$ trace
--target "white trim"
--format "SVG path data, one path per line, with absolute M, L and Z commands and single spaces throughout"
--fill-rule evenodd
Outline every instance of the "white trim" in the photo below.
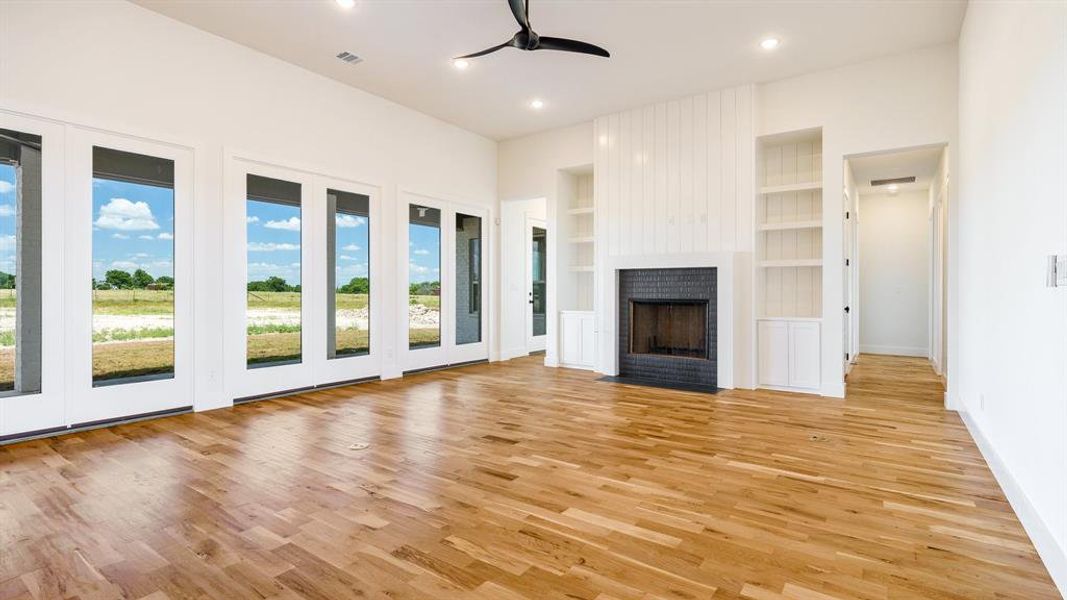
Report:
M 967 411 L 959 409 L 958 413 L 1024 528 L 1054 582 L 1063 596 L 1067 597 L 1067 550 L 1058 544 L 1054 533 L 1040 515 L 998 454 L 983 433 L 977 422 L 972 419 Z
M 918 357 L 928 358 L 928 349 L 923 347 L 908 347 L 898 346 L 870 345 L 860 344 L 859 351 L 860 354 L 869 354 L 888 355 Z

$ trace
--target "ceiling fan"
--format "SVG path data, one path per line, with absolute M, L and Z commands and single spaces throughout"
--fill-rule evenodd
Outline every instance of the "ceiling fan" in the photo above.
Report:
M 532 30 L 529 20 L 529 0 L 507 0 L 510 8 L 521 29 L 507 42 L 478 52 L 456 58 L 455 60 L 474 58 L 486 55 L 507 47 L 512 47 L 522 50 L 530 51 L 537 50 L 553 50 L 588 54 L 607 58 L 611 55 L 606 49 L 581 41 L 544 36 L 540 36 Z

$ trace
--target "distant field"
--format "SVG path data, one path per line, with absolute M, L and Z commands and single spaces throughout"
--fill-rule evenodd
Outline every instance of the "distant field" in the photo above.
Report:
M 93 290 L 93 314 L 101 316 L 94 327 L 93 370 L 96 378 L 113 378 L 152 374 L 171 371 L 173 363 L 173 329 L 167 317 L 173 314 L 174 295 L 172 291 L 156 290 Z M 270 362 L 298 357 L 300 350 L 300 292 L 247 292 L 249 314 L 266 314 L 279 322 L 249 324 L 247 348 L 249 362 Z M 14 374 L 14 311 L 16 304 L 14 290 L 0 290 L 0 390 L 12 388 Z M 337 334 L 339 353 L 355 353 L 366 350 L 370 341 L 366 327 L 339 327 Z M 336 294 L 337 310 L 366 320 L 367 294 Z M 409 330 L 409 340 L 414 345 L 439 344 L 439 328 L 428 328 L 422 324 Z M 439 317 L 440 296 L 411 296 L 408 303 L 425 307 L 424 311 Z M 101 323 L 118 326 L 101 327 Z

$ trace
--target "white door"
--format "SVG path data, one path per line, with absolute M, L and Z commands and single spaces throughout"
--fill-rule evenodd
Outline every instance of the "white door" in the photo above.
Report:
M 402 370 L 411 371 L 488 359 L 487 256 L 488 213 L 483 209 L 405 191 L 399 238 L 403 248 L 398 254 L 402 261 L 400 297 L 405 307 L 399 320 L 401 325 L 397 333 L 403 346 Z
M 66 346 L 64 322 L 65 307 L 64 296 L 64 218 L 43 218 L 63 214 L 67 207 L 64 176 L 65 147 L 63 126 L 53 122 L 38 120 L 0 111 L 0 161 L 0 179 L 6 192 L 0 195 L 0 204 L 4 209 L 0 224 L 9 243 L 0 248 L 4 272 L 15 277 L 0 291 L 14 309 L 8 308 L 7 341 L 0 345 L 4 376 L 0 378 L 0 436 L 62 428 L 70 422 L 66 416 L 64 353 Z M 27 239 L 17 222 L 24 225 L 27 218 L 40 233 L 39 240 Z M 26 284 L 34 288 L 28 294 Z
M 67 134 L 66 279 L 67 398 L 75 399 L 68 408 L 68 422 L 73 425 L 192 407 L 193 157 L 192 149 L 72 127 Z
M 548 277 L 547 236 L 547 228 L 544 220 L 527 218 L 525 227 L 527 308 L 526 313 L 527 352 L 544 351 L 546 347 L 547 331 L 547 281 Z

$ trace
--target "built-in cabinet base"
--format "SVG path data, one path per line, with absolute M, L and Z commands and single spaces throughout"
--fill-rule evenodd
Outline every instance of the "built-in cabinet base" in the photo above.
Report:
M 560 338 L 560 366 L 575 368 L 594 369 L 596 343 L 595 320 L 595 313 L 591 311 L 561 311 L 559 332 Z
M 816 320 L 767 319 L 757 321 L 758 382 L 761 387 L 809 392 L 817 392 L 820 386 L 820 323 Z

